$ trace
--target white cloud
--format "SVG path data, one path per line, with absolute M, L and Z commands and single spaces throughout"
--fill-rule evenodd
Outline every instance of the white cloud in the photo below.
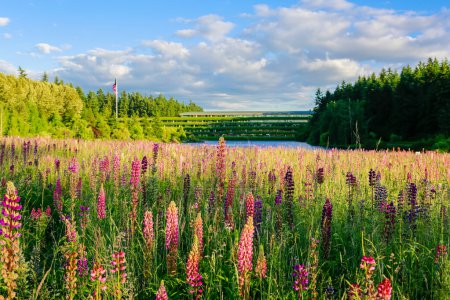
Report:
M 235 26 L 233 23 L 224 21 L 222 17 L 215 15 L 211 14 L 200 17 L 197 19 L 190 22 L 194 24 L 194 29 L 183 29 L 176 32 L 177 35 L 181 37 L 188 38 L 196 36 L 203 37 L 209 40 L 213 41 L 217 41 L 224 38 Z
M 41 53 L 45 54 L 49 54 L 53 52 L 61 52 L 62 50 L 61 48 L 51 45 L 47 43 L 39 43 L 35 45 L 35 49 L 36 47 Z
M 10 23 L 10 19 L 6 17 L 0 17 L 0 26 L 6 26 Z
M 328 1 L 322 0 L 304 0 L 291 7 L 272 7 L 263 4 L 254 6 L 253 14 L 244 17 L 254 23 L 244 28 L 235 28 L 235 24 L 215 15 L 206 15 L 193 20 L 177 19 L 187 27 L 175 32 L 182 42 L 159 39 L 146 40 L 136 47 L 123 50 L 94 49 L 77 55 L 60 57 L 58 73 L 61 78 L 92 89 L 101 87 L 108 88 L 115 77 L 119 79 L 119 86 L 131 91 L 136 90 L 147 93 L 162 92 L 183 101 L 192 100 L 208 109 L 278 110 L 310 109 L 313 105 L 314 91 L 318 88 L 333 88 L 343 80 L 350 82 L 363 75 L 378 71 L 384 66 L 396 68 L 406 64 L 414 64 L 431 56 L 440 59 L 450 56 L 450 11 L 445 9 L 433 14 L 421 14 L 409 11 L 397 11 L 357 5 L 345 0 Z
M 3 33 L 3 38 L 6 39 L 11 39 L 12 38 L 12 34 L 8 33 Z

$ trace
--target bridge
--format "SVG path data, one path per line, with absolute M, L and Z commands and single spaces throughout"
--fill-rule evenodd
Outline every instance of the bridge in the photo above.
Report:
M 222 136 L 230 140 L 296 140 L 299 134 L 305 126 L 312 114 L 312 111 L 209 111 L 207 112 L 189 112 L 180 114 L 180 117 L 164 117 L 160 118 L 164 126 L 177 127 L 182 127 L 190 138 L 200 140 L 214 140 Z

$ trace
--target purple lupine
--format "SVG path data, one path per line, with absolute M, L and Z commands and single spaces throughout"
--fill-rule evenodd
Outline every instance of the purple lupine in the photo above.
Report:
M 377 182 L 376 181 L 376 172 L 372 169 L 370 169 L 369 174 L 369 186 L 371 187 L 372 191 L 372 209 L 374 206 L 374 190 Z
M 277 194 L 275 198 L 275 205 L 276 223 L 276 231 L 278 235 L 280 235 L 282 227 L 282 214 L 281 216 L 282 211 L 281 207 L 282 201 L 282 191 L 280 188 L 278 191 L 277 189 Z
M 327 198 L 322 211 L 321 227 L 322 235 L 322 249 L 324 258 L 327 259 L 329 255 L 330 251 L 331 242 L 332 220 L 332 205 L 329 198 Z
M 85 253 L 83 253 L 78 260 L 77 264 L 77 268 L 78 274 L 80 277 L 85 277 L 89 275 L 89 272 L 88 259 L 87 259 L 85 251 L 81 251 Z
M 417 203 L 417 188 L 415 184 L 416 183 L 409 183 L 407 186 L 407 194 L 408 204 L 410 205 L 410 209 L 407 213 L 407 218 L 410 228 L 410 229 L 414 230 L 415 228 L 415 223 L 417 215 L 418 210 Z
M 294 187 L 294 183 L 292 171 L 292 168 L 289 166 L 286 173 L 285 178 L 285 196 L 287 219 L 286 219 L 288 223 L 291 227 L 292 228 L 294 227 L 293 212 L 293 205 Z
M 317 184 L 323 184 L 324 180 L 324 169 L 325 168 L 321 167 L 319 168 L 318 168 L 315 175 L 315 179 Z
M 145 175 L 147 171 L 148 167 L 148 163 L 147 156 L 144 156 L 142 159 L 141 163 L 141 167 L 142 175 Z
M 152 170 L 153 174 L 155 174 L 157 170 L 157 161 L 159 149 L 159 144 L 155 143 L 153 146 L 153 161 Z
M 379 211 L 382 213 L 387 204 L 386 202 L 387 196 L 387 189 L 386 187 L 381 185 L 377 185 L 375 189 L 375 204 Z
M 62 189 L 61 185 L 60 178 L 58 178 L 55 185 L 55 191 L 54 189 L 53 195 L 54 205 L 59 215 L 62 216 L 62 210 L 63 206 L 62 197 Z
M 294 278 L 294 283 L 293 288 L 297 293 L 297 298 L 299 299 L 303 299 L 303 295 L 302 297 L 303 291 L 304 291 L 308 290 L 308 286 L 309 282 L 308 277 L 308 271 L 306 267 L 302 264 L 298 264 L 293 267 L 294 271 L 292 275 Z
M 396 217 L 396 210 L 395 206 L 393 202 L 391 202 L 391 203 L 387 205 L 384 214 L 385 212 L 385 220 L 384 237 L 386 242 L 389 242 L 395 229 Z
M 88 222 L 89 218 L 89 214 L 90 208 L 89 206 L 80 205 L 80 215 L 79 213 L 80 219 L 80 227 L 84 230 L 86 229 Z
M 275 171 L 273 168 L 270 172 L 269 170 L 268 178 L 269 186 L 269 194 L 273 194 L 271 193 L 273 192 L 276 180 L 276 176 Z

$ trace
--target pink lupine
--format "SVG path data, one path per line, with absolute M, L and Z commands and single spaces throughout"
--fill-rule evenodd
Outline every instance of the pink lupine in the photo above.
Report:
M 199 272 L 199 263 L 201 258 L 199 248 L 199 243 L 198 239 L 196 235 L 194 235 L 194 240 L 191 251 L 190 251 L 186 265 L 186 269 L 187 281 L 191 288 L 189 292 L 194 295 L 195 299 L 200 299 L 202 292 L 202 276 Z
M 143 234 L 147 249 L 152 249 L 153 245 L 154 237 L 154 230 L 153 215 L 151 211 L 147 211 L 144 213 L 143 230 Z
M 106 291 L 107 286 L 106 283 L 106 271 L 103 267 L 102 265 L 97 262 L 95 262 L 93 267 L 91 271 L 90 278 L 93 283 L 94 281 L 95 289 L 93 296 L 93 299 L 97 300 L 101 299 L 100 295 L 101 291 Z
M 167 263 L 168 273 L 172 275 L 176 273 L 176 261 L 177 255 L 179 234 L 178 223 L 178 210 L 174 201 L 171 201 L 168 208 L 166 212 L 166 249 L 168 252 Z
M 392 288 L 390 280 L 387 278 L 386 278 L 378 285 L 377 290 L 377 294 L 376 299 L 379 300 L 390 300 L 391 298 L 391 296 Z
M 101 185 L 98 197 L 97 208 L 97 213 L 98 219 L 100 219 L 101 220 L 106 218 L 106 199 L 105 192 L 103 186 L 103 184 L 101 184 Z
M 156 300 L 168 300 L 168 296 L 164 285 L 164 281 L 161 281 L 160 287 L 157 292 L 156 296 Z
M 117 279 L 117 280 L 114 287 L 114 294 L 116 295 L 117 299 L 121 299 L 123 291 L 122 292 L 123 287 L 122 285 L 126 283 L 127 279 L 126 266 L 125 252 L 121 251 L 112 254 L 112 258 L 111 265 L 112 267 L 111 272 Z
M 259 249 L 259 253 L 256 264 L 255 271 L 257 277 L 261 279 L 262 279 L 266 278 L 267 268 L 267 263 L 266 258 L 264 254 L 264 249 L 263 245 L 260 245 Z
M 139 189 L 140 189 L 139 185 L 140 179 L 141 165 L 140 160 L 136 159 L 132 161 L 131 179 L 130 177 L 131 193 L 131 198 L 132 206 L 130 214 L 131 224 L 131 231 L 132 235 L 134 235 L 135 227 L 139 197 Z
M 248 294 L 249 290 L 249 282 L 250 278 L 248 273 L 251 272 L 253 266 L 252 262 L 253 250 L 253 237 L 254 233 L 253 218 L 248 218 L 247 222 L 244 227 L 242 231 L 238 247 L 238 262 L 239 284 L 239 293 L 241 298 L 245 298 Z
M 254 214 L 254 197 L 252 193 L 248 193 L 246 197 L 246 215 L 247 219 L 252 218 L 253 220 Z

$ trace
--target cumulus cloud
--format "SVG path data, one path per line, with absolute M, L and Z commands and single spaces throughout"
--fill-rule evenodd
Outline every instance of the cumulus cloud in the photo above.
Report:
M 445 9 L 433 14 L 425 14 L 409 11 L 397 11 L 358 5 L 345 0 L 304 0 L 291 7 L 271 7 L 264 4 L 256 5 L 252 13 L 244 16 L 253 23 L 243 28 L 236 28 L 235 24 L 217 15 L 207 15 L 192 20 L 186 19 L 178 20 L 186 27 L 175 32 L 179 42 L 160 39 L 144 40 L 138 46 L 123 50 L 94 49 L 81 54 L 59 57 L 58 74 L 64 79 L 89 88 L 109 88 L 114 78 L 118 78 L 120 87 L 154 94 L 160 92 L 184 101 L 193 100 L 207 109 L 278 110 L 310 109 L 313 105 L 314 91 L 318 88 L 332 88 L 343 80 L 350 82 L 362 75 L 378 72 L 383 66 L 400 67 L 406 64 L 414 64 L 431 56 L 440 59 L 450 56 L 450 11 Z
M 0 17 L 0 26 L 7 26 L 9 24 L 10 20 L 9 18 L 5 17 Z
M 47 43 L 39 43 L 35 45 L 35 49 L 36 47 L 41 53 L 45 54 L 49 54 L 53 52 L 61 52 L 62 50 L 61 48 L 51 45 Z
M 217 15 L 210 14 L 198 18 L 198 19 L 191 21 L 184 21 L 189 23 L 193 23 L 194 28 L 190 29 L 183 29 L 176 32 L 177 35 L 181 37 L 188 38 L 194 37 L 196 36 L 205 38 L 212 41 L 217 41 L 224 38 L 235 26 L 232 22 L 227 22 L 223 20 L 223 18 Z

